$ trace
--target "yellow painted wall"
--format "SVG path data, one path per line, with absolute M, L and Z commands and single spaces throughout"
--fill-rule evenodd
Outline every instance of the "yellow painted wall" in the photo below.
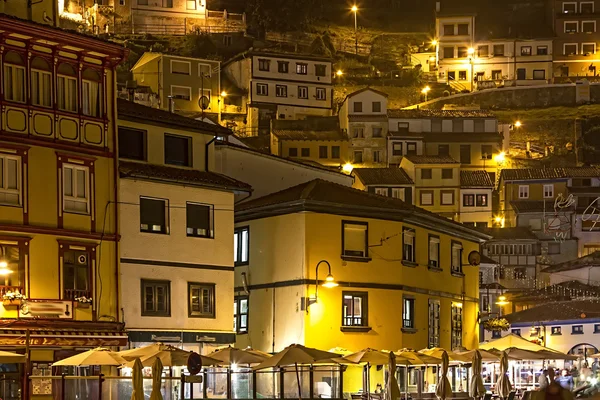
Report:
M 335 141 L 320 141 L 282 140 L 273 135 L 272 134 L 271 146 L 273 154 L 285 157 L 289 157 L 289 148 L 296 148 L 298 156 L 292 158 L 300 160 L 308 160 L 328 166 L 340 166 L 352 161 L 352 155 L 350 154 L 348 141 L 343 140 Z M 326 146 L 328 150 L 328 158 L 319 158 L 319 150 L 320 146 Z M 340 158 L 332 158 L 332 146 L 340 146 Z M 310 157 L 302 157 L 302 148 L 308 148 L 310 152 Z

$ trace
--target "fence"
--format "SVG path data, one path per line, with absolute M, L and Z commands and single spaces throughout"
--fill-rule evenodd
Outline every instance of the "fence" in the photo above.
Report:
M 336 366 L 298 366 L 297 370 L 293 367 L 270 370 L 253 371 L 248 368 L 231 369 L 215 368 L 204 370 L 202 374 L 203 383 L 185 383 L 180 376 L 168 376 L 170 371 L 166 368 L 162 379 L 161 390 L 164 400 L 205 399 L 234 399 L 238 400 L 261 399 L 314 399 L 321 398 L 342 399 L 343 368 Z M 115 400 L 130 399 L 133 391 L 132 377 L 94 376 L 64 376 L 29 376 L 29 387 L 30 399 L 39 396 L 51 396 L 55 400 Z M 149 398 L 152 390 L 152 376 L 143 376 L 144 398 Z
M 271 42 L 282 43 L 297 46 L 297 45 L 306 47 L 310 46 L 316 37 L 314 34 L 304 34 L 300 36 L 296 34 L 287 34 L 271 32 L 266 32 L 266 40 Z M 336 51 L 351 54 L 357 54 L 361 56 L 369 56 L 371 52 L 371 44 L 359 41 L 358 46 L 357 47 L 354 39 L 332 38 L 333 45 Z

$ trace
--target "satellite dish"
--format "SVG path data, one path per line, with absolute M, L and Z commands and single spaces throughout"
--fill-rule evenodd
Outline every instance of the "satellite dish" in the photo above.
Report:
M 473 251 L 469 253 L 468 258 L 469 264 L 473 266 L 477 266 L 480 265 L 481 260 L 481 256 L 479 252 L 477 251 Z
M 209 109 L 210 102 L 209 98 L 206 96 L 201 96 L 198 101 L 199 108 L 200 107 L 202 110 L 206 110 L 208 107 Z

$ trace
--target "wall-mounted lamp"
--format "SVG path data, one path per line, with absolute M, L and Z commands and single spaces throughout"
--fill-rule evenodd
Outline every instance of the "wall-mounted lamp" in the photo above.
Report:
M 506 296 L 502 295 L 500 296 L 499 296 L 496 302 L 497 305 L 501 306 L 508 305 L 509 303 L 507 300 Z
M 6 260 L 2 259 L 0 259 L 0 276 L 5 276 L 10 274 L 14 271 L 11 271 L 8 267 L 8 263 Z
M 305 308 L 307 312 L 310 305 L 316 303 L 318 300 L 318 294 L 319 280 L 318 276 L 319 266 L 324 263 L 328 266 L 328 274 L 325 279 L 325 282 L 321 285 L 326 288 L 331 288 L 339 286 L 335 281 L 333 276 L 331 272 L 331 266 L 328 261 L 322 260 L 316 265 L 315 286 L 315 298 L 305 298 Z

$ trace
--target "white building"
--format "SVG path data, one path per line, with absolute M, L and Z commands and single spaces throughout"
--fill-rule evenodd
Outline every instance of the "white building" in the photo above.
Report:
M 483 170 L 460 170 L 460 196 L 459 221 L 466 225 L 478 227 L 487 227 L 492 225 L 492 194 L 494 186 L 489 174 Z
M 306 55 L 267 52 L 263 51 L 250 51 L 234 58 L 223 65 L 223 70 L 227 77 L 234 85 L 247 92 L 247 113 L 246 136 L 255 136 L 261 133 L 267 133 L 270 126 L 270 119 L 302 119 L 308 115 L 323 116 L 332 116 L 333 93 L 332 82 L 332 63 L 331 59 Z
M 121 301 L 128 306 L 123 309 L 123 316 L 132 346 L 153 342 L 170 342 L 182 345 L 187 349 L 205 354 L 218 345 L 234 343 L 234 314 L 232 309 L 234 277 L 234 194 L 241 192 L 250 192 L 250 185 L 211 171 L 213 160 L 209 159 L 207 148 L 214 137 L 229 133 L 225 128 L 200 122 L 171 113 L 119 100 L 119 207 L 121 240 L 120 246 Z

